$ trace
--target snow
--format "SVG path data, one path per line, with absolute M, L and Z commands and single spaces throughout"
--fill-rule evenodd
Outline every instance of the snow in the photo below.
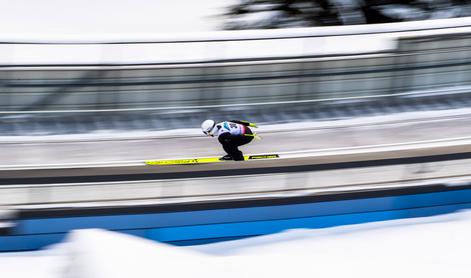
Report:
M 2 271 L 2 277 L 61 277 L 65 276 L 82 277 L 156 277 L 160 276 L 183 277 L 339 277 L 469 277 L 471 266 L 468 261 L 468 255 L 471 244 L 471 211 L 463 211 L 456 213 L 431 217 L 397 220 L 313 230 L 292 230 L 272 235 L 205 245 L 185 247 L 175 247 L 124 234 L 94 229 L 72 231 L 66 242 L 42 251 L 23 253 L 0 254 L 0 267 Z

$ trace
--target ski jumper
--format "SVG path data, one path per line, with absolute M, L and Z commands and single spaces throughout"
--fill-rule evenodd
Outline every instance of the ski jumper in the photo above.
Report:
M 224 149 L 228 155 L 232 156 L 233 160 L 244 160 L 243 154 L 238 148 L 239 146 L 247 144 L 253 140 L 252 131 L 249 127 L 249 123 L 244 121 L 235 121 L 227 121 L 221 122 L 216 124 L 213 131 L 212 131 L 215 136 L 218 136 L 218 140 L 222 145 Z

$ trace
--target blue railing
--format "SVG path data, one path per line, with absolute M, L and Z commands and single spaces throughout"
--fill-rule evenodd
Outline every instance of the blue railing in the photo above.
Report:
M 0 251 L 34 250 L 63 240 L 67 232 L 75 229 L 100 228 L 118 231 L 139 236 L 158 241 L 181 245 L 188 245 L 275 233 L 288 229 L 306 228 L 317 229 L 335 226 L 413 217 L 421 217 L 453 212 L 458 210 L 471 208 L 471 188 L 459 189 L 451 188 L 444 191 L 391 196 L 325 201 L 311 201 L 289 204 L 280 204 L 253 206 L 229 207 L 235 205 L 228 202 L 226 208 L 184 211 L 185 205 L 174 207 L 173 211 L 168 211 L 128 214 L 120 213 L 109 215 L 80 215 L 57 217 L 21 218 L 16 221 L 16 226 L 11 230 L 9 235 L 0 236 Z

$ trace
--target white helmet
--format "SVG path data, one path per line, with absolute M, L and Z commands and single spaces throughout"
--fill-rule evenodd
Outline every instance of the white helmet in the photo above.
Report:
M 215 121 L 208 119 L 209 120 L 205 120 L 201 125 L 202 130 L 204 134 L 211 136 L 213 136 L 213 134 L 211 132 L 216 124 Z

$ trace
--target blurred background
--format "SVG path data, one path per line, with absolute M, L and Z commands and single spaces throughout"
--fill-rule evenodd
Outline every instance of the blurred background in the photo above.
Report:
M 309 27 L 318 26 L 345 25 L 384 23 L 463 17 L 470 16 L 470 1 L 462 1 L 406 0 L 402 1 L 372 0 L 361 1 L 357 0 L 345 0 L 295 1 L 265 1 L 239 1 L 231 6 L 225 14 L 227 18 L 224 23 L 224 29 L 233 30 L 267 28 Z
M 356 275 L 371 277 L 382 270 L 361 264 L 368 259 L 386 267 L 409 247 L 411 251 L 391 277 L 423 271 L 432 276 L 452 271 L 459 278 L 471 271 L 461 255 L 471 243 L 465 234 L 470 231 L 468 211 L 471 204 L 470 163 L 471 76 L 471 1 L 294 1 L 106 1 L 0 1 L 0 191 L 0 265 L 4 266 L 8 277 L 31 277 L 31 269 L 17 266 L 32 265 L 39 277 L 121 277 L 122 273 L 145 277 L 159 275 L 246 275 L 231 268 L 233 263 L 260 275 L 276 263 L 269 275 L 286 275 L 297 264 L 297 276 L 312 276 L 309 258 L 316 258 L 324 276 L 335 274 L 329 266 L 354 267 Z M 203 135 L 199 126 L 206 118 L 221 121 L 235 119 L 257 123 L 261 139 L 241 148 L 245 154 L 280 154 L 278 159 L 193 165 L 145 166 L 144 160 L 224 156 L 220 143 Z M 368 237 L 381 238 L 396 243 L 380 247 Z M 148 266 L 160 261 L 166 266 L 156 270 Z M 309 245 L 304 251 L 290 243 Z M 189 265 L 184 270 L 170 262 Z M 349 247 L 342 249 L 337 240 Z

